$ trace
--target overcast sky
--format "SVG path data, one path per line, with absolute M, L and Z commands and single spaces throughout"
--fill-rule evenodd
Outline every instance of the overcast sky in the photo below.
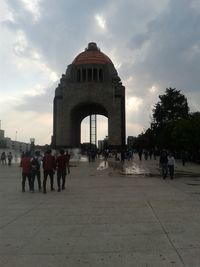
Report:
M 157 103 L 159 94 L 163 94 L 166 88 L 171 87 L 179 89 L 187 97 L 189 106 L 191 111 L 200 111 L 200 0 L 65 0 L 0 0 L 0 112 L 1 128 L 5 130 L 6 136 L 16 139 L 16 130 L 18 140 L 28 142 L 31 137 L 36 137 L 36 144 L 43 144 L 50 143 L 52 132 L 54 91 L 62 74 L 66 71 L 67 65 L 71 64 L 74 58 L 87 47 L 88 42 L 96 42 L 101 51 L 109 56 L 116 68 L 123 84 L 126 88 L 126 129 L 127 135 L 137 135 L 149 127 L 151 119 L 153 106 Z M 100 120 L 101 127 L 98 132 L 98 138 L 103 139 L 107 131 L 107 124 L 106 120 Z M 83 141 L 89 139 L 87 131 L 83 127 Z

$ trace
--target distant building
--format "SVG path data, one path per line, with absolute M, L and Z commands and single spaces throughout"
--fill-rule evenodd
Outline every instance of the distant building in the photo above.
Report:
M 3 140 L 4 138 L 4 130 L 0 130 L 0 140 Z
M 30 143 L 21 142 L 19 141 L 14 141 L 10 139 L 12 138 L 6 137 L 5 136 L 5 131 L 0 129 L 0 146 L 1 148 L 5 148 L 17 151 L 29 151 L 30 149 Z
M 5 140 L 4 138 L 6 145 L 7 148 L 11 148 L 12 146 L 12 142 L 11 138 L 5 137 Z
M 11 141 L 11 147 L 8 147 L 12 149 L 12 150 L 21 151 L 29 151 L 31 147 L 31 145 L 32 144 L 23 142 L 15 141 Z

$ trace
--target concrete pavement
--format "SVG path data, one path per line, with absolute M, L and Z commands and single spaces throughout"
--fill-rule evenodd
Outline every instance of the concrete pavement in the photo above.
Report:
M 183 168 L 178 162 L 174 180 L 162 180 L 159 174 L 158 161 L 151 160 L 139 162 L 136 156 L 133 162 L 143 169 L 148 170 L 146 174 L 124 175 L 118 163 L 112 161 L 107 169 L 99 168 L 100 161 L 94 163 L 82 162 L 72 163 L 71 173 L 67 179 L 67 188 L 60 193 L 48 191 L 51 186 L 47 185 L 47 194 L 25 192 L 21 193 L 21 169 L 16 165 L 10 166 L 0 166 L 0 267 L 62 267 L 66 266 L 73 267 L 102 267 L 106 266 L 125 267 L 162 267 L 177 266 L 200 267 L 200 166 L 193 164 L 188 164 Z M 125 167 L 130 167 L 132 163 L 126 163 Z

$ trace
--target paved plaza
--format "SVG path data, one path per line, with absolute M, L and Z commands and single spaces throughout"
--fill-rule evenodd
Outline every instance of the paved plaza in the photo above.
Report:
M 33 193 L 28 192 L 28 187 L 25 193 L 21 193 L 21 170 L 17 164 L 10 166 L 0 166 L 0 267 L 79 267 L 100 267 L 109 266 L 118 267 L 180 267 L 184 266 L 193 267 L 200 267 L 200 166 L 188 163 L 185 167 L 178 163 L 175 172 L 175 180 L 168 179 L 164 180 L 159 175 L 158 160 L 151 160 L 138 162 L 137 155 L 134 159 L 134 164 L 142 170 L 141 174 L 131 174 L 127 172 L 116 162 L 111 159 L 108 168 L 103 167 L 101 160 L 94 163 L 82 162 L 72 162 L 71 173 L 67 178 L 67 188 L 60 193 L 56 191 L 50 192 L 48 183 L 46 195 L 37 191 Z M 132 163 L 126 163 L 124 168 L 130 170 Z

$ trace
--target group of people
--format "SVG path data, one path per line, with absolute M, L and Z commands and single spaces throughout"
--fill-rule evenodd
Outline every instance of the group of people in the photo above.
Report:
M 6 165 L 7 164 L 7 160 L 8 160 L 8 164 L 10 167 L 13 157 L 11 152 L 10 152 L 6 155 L 5 151 L 4 153 L 3 151 L 1 154 L 1 163 L 2 165 Z
M 139 160 L 142 161 L 142 155 L 143 155 L 145 160 L 148 160 L 148 158 L 152 159 L 152 155 L 155 161 L 158 153 L 156 150 L 149 149 L 151 150 L 143 149 L 139 149 L 138 152 Z
M 38 190 L 43 192 L 44 194 L 47 192 L 46 187 L 48 176 L 50 179 L 50 190 L 54 192 L 54 174 L 57 173 L 57 184 L 58 188 L 57 191 L 60 192 L 65 189 L 66 175 L 70 173 L 70 169 L 69 164 L 70 156 L 67 151 L 65 152 L 62 148 L 60 151 L 58 156 L 53 156 L 51 149 L 48 149 L 43 157 L 41 156 L 39 151 L 36 151 L 32 157 L 28 151 L 23 155 L 21 159 L 20 166 L 22 169 L 22 192 L 26 192 L 25 191 L 26 180 L 28 180 L 29 190 L 34 193 L 35 187 L 35 178 L 37 177 L 38 186 Z M 41 165 L 43 169 L 43 182 L 41 182 Z
M 169 152 L 169 155 L 166 150 L 164 150 L 161 152 L 160 159 L 160 165 L 163 179 L 166 179 L 167 175 L 168 177 L 168 172 L 170 177 L 172 180 L 174 177 L 174 173 L 175 161 L 174 157 L 171 152 L 170 154 Z

